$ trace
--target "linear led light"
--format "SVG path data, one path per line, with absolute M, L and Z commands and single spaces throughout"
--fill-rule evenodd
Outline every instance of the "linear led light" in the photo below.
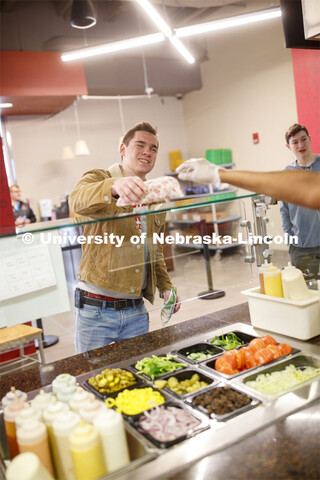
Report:
M 162 42 L 166 39 L 161 32 L 157 33 L 151 34 L 110 43 L 99 45 L 93 47 L 89 47 L 68 52 L 62 54 L 61 59 L 65 62 L 94 56 L 98 55 L 111 53 L 143 46 Z
M 13 107 L 13 104 L 11 103 L 0 103 L 0 108 L 9 108 Z
M 183 27 L 175 29 L 175 34 L 180 38 L 210 32 L 253 23 L 269 19 L 276 18 L 281 16 L 281 12 L 280 8 L 275 8 L 247 14 L 242 15 L 220 20 L 216 20 L 199 24 Z
M 105 95 L 82 95 L 81 98 L 83 100 L 118 100 L 116 101 L 123 100 L 131 100 L 137 99 L 154 97 L 158 97 L 158 94 L 153 94 L 149 97 L 148 95 L 140 94 L 142 95 L 137 94 L 139 95 L 113 95 L 109 96 Z
M 175 36 L 170 37 L 169 39 L 172 44 L 187 61 L 191 64 L 195 63 L 195 59 L 194 58 L 181 41 L 181 40 L 174 35 Z
M 170 41 L 180 54 L 192 65 L 195 61 L 194 57 L 191 54 L 178 38 L 174 35 L 170 27 L 167 23 L 148 0 L 136 0 L 139 4 L 145 11 L 154 23 Z
M 160 30 L 167 38 L 171 37 L 173 33 L 171 28 L 170 27 L 161 16 L 153 6 L 154 5 L 150 4 L 148 0 L 136 0 L 145 11 L 148 15 L 150 18 Z

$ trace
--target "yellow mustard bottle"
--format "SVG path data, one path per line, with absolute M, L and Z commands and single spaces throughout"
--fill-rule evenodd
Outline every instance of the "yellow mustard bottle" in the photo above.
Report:
M 264 273 L 264 282 L 265 294 L 271 296 L 279 297 L 283 298 L 283 291 L 282 282 L 281 271 L 277 268 L 274 270 L 265 270 Z
M 81 420 L 80 424 L 76 427 L 70 435 L 69 440 L 75 476 L 76 480 L 93 480 L 98 478 L 106 473 L 106 467 L 100 437 L 97 429 L 94 425 L 87 423 Z
M 264 263 L 264 264 L 261 265 L 258 270 L 259 274 L 260 292 L 261 294 L 265 294 L 264 277 L 264 273 L 265 271 L 276 270 L 276 267 L 273 266 L 272 262 L 268 263 L 266 259 Z

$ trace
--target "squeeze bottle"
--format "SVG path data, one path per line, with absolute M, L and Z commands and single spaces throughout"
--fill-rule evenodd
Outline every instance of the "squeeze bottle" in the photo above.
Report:
M 69 437 L 70 446 L 75 475 L 76 480 L 93 480 L 100 477 L 106 473 L 106 468 L 102 448 L 100 437 L 96 427 L 91 424 L 85 423 L 82 419 L 80 423 L 72 432 Z
M 47 432 L 46 427 L 43 423 L 38 420 L 30 420 L 22 423 L 20 427 L 17 430 L 17 439 L 20 453 L 31 452 L 37 455 L 41 462 L 47 470 L 52 476 L 54 475 L 52 462 L 50 452 Z
M 127 441 L 122 416 L 121 414 L 113 410 L 108 410 L 98 414 L 93 421 L 93 425 L 98 429 L 102 443 L 103 450 L 107 471 L 109 473 L 122 467 L 130 462 Z
M 16 427 L 17 430 L 25 421 L 35 420 L 39 420 L 40 422 L 42 418 L 42 414 L 41 411 L 26 403 L 23 409 L 21 409 L 15 419 Z
M 49 406 L 49 404 L 55 401 L 55 397 L 50 393 L 43 391 L 45 390 L 40 390 L 39 394 L 33 399 L 30 402 L 32 406 L 39 410 L 41 410 L 42 414 L 45 409 Z
M 68 403 L 76 393 L 77 392 L 77 388 L 75 384 L 69 384 L 71 385 L 67 385 L 59 389 L 56 394 L 58 400 L 65 403 Z
M 69 402 L 69 407 L 75 412 L 79 412 L 80 408 L 91 398 L 93 398 L 93 394 L 91 394 L 80 387 L 79 388 L 78 386 L 77 391 L 70 401 Z
M 285 298 L 298 301 L 299 300 L 304 300 L 309 298 L 310 294 L 302 274 L 301 270 L 300 270 L 292 266 L 290 267 L 286 267 L 281 273 L 282 277 L 283 289 Z
M 20 400 L 16 396 L 12 402 L 8 404 L 8 405 L 4 410 L 4 418 L 5 426 L 10 456 L 12 460 L 19 452 L 17 441 L 16 432 L 16 427 L 15 420 L 20 411 L 23 409 L 26 403 Z M 12 387 L 13 394 L 15 392 L 14 386 Z
M 58 479 L 62 479 L 62 470 L 60 462 L 60 459 L 55 439 L 53 432 L 52 424 L 55 418 L 61 413 L 70 410 L 67 404 L 60 402 L 55 399 L 43 412 L 43 418 L 46 425 L 49 439 L 49 443 L 51 451 L 53 463 L 54 463 L 54 468 Z
M 268 270 L 264 271 L 264 278 L 265 294 L 271 296 L 279 297 L 283 297 L 282 279 L 281 275 L 281 271 L 277 268 L 274 270 Z
M 12 388 L 2 399 L 2 405 L 3 409 L 8 406 L 8 405 L 14 401 L 15 395 L 16 393 L 17 398 L 23 402 L 26 402 L 27 400 L 27 395 L 26 393 L 19 390 L 16 390 L 12 391 Z
M 6 480 L 54 480 L 52 476 L 43 465 L 37 456 L 33 453 L 29 452 L 25 452 L 20 454 L 15 457 L 9 465 L 6 471 Z
M 264 264 L 260 266 L 258 270 L 259 274 L 260 292 L 261 294 L 265 294 L 264 276 L 264 272 L 267 270 L 274 270 L 277 268 L 273 266 L 272 262 L 268 263 L 266 259 L 264 263 Z
M 52 389 L 53 393 L 56 393 L 65 386 L 74 385 L 76 384 L 76 378 L 73 376 L 67 373 L 58 375 L 53 381 L 52 384 Z
M 75 475 L 73 467 L 71 452 L 69 442 L 69 435 L 80 422 L 80 416 L 76 413 L 72 411 L 68 410 L 58 415 L 53 421 L 52 426 L 60 461 L 61 468 L 62 472 L 62 476 L 63 480 L 75 480 Z
M 103 402 L 99 400 L 94 397 L 90 397 L 90 399 L 80 408 L 79 413 L 81 417 L 84 421 L 88 423 L 92 423 L 95 416 L 103 411 L 109 410 L 108 409 L 108 407 Z

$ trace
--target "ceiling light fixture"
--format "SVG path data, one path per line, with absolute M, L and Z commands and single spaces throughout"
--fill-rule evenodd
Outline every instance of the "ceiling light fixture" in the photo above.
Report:
M 148 0 L 136 0 L 148 15 L 149 17 L 154 23 L 169 40 L 172 44 L 183 57 L 191 64 L 195 63 L 195 59 L 188 50 L 182 43 L 173 33 L 172 29 Z
M 195 63 L 195 60 L 188 50 L 184 45 L 179 38 L 174 35 L 175 36 L 170 37 L 169 39 L 172 44 L 187 61 L 187 62 L 191 64 Z
M 61 57 L 64 62 L 90 57 L 103 54 L 111 53 L 115 52 L 134 48 L 142 46 L 147 45 L 158 43 L 164 41 L 165 38 L 163 34 L 159 32 L 160 33 L 151 34 L 119 41 L 76 50 L 71 52 L 64 53 Z
M 73 0 L 72 4 L 71 15 L 71 26 L 75 28 L 82 29 L 87 29 L 92 27 L 96 24 L 96 20 L 92 6 L 90 0 Z
M 279 17 L 281 16 L 281 12 L 280 8 L 274 8 L 251 13 L 220 20 L 216 20 L 209 22 L 179 28 L 175 29 L 175 33 L 177 37 L 181 38 L 204 33 L 225 29 L 237 26 L 245 25 Z
M 13 104 L 11 103 L 0 103 L 0 108 L 9 108 L 13 107 Z
M 143 8 L 150 18 L 165 36 L 169 38 L 173 35 L 172 29 L 170 27 L 165 21 L 154 7 L 152 6 L 148 0 L 136 0 L 139 5 Z

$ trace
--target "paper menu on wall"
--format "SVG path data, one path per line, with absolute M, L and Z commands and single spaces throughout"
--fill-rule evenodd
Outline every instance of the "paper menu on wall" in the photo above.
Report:
M 56 285 L 56 280 L 48 249 L 46 245 L 37 245 L 39 246 L 29 247 L 24 249 L 8 251 L 4 254 L 0 254 L 0 301 L 22 295 Z

